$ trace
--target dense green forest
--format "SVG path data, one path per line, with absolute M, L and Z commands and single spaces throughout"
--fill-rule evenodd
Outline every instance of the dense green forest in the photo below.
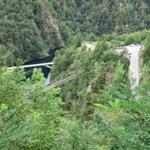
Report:
M 16 59 L 21 59 L 23 62 L 47 56 L 50 49 L 53 49 L 58 47 L 62 47 L 63 43 L 61 36 L 59 32 L 59 28 L 56 23 L 57 21 L 51 14 L 50 8 L 51 8 L 49 3 L 45 0 L 43 1 L 35 0 L 31 1 L 12 0 L 0 0 L 0 55 L 3 55 L 8 65 L 12 65 L 16 63 Z
M 78 32 L 82 32 L 83 35 L 86 36 L 91 33 L 98 35 L 102 35 L 104 33 L 111 33 L 116 32 L 120 33 L 125 32 L 131 32 L 143 29 L 148 28 L 150 23 L 150 18 L 149 14 L 150 12 L 149 8 L 150 6 L 150 2 L 146 0 L 69 0 L 71 1 L 65 0 L 58 0 L 60 1 L 52 0 L 48 0 L 50 1 L 52 5 L 54 10 L 54 14 L 58 20 L 60 24 L 60 28 L 65 38 L 69 36 L 68 32 L 66 34 L 66 31 L 70 31 L 69 33 L 73 33 L 75 34 Z
M 4 150 L 150 150 L 150 28 L 150 0 L 51 0 L 0 0 L 0 149 Z M 53 84 L 72 75 L 74 79 L 61 86 L 53 87 L 44 85 L 46 79 L 40 68 L 36 68 L 33 71 L 32 76 L 27 78 L 25 70 L 18 68 L 14 70 L 8 70 L 6 66 L 18 65 L 30 60 L 42 58 L 48 55 L 48 51 L 56 48 L 62 48 L 57 51 L 53 60 L 54 64 L 51 70 L 51 78 Z M 140 81 L 139 86 L 132 90 L 129 73 L 130 57 L 125 57 L 127 51 L 118 54 L 115 49 L 119 47 L 125 46 L 139 43 L 142 47 L 139 55 Z M 83 43 L 86 42 L 94 44 L 94 48 L 90 49 Z
M 105 33 L 122 33 L 131 32 L 144 29 L 149 28 L 150 20 L 150 16 L 149 9 L 150 5 L 149 1 L 145 0 L 135 0 L 137 1 L 129 0 L 90 0 L 57 0 L 27 0 L 23 1 L 17 0 L 0 0 L 0 42 L 0 54 L 5 56 L 8 65 L 12 65 L 16 63 L 16 59 L 20 59 L 24 62 L 34 59 L 44 57 L 48 55 L 48 51 L 52 49 L 62 47 L 64 42 L 67 43 L 72 43 L 72 40 L 77 36 L 86 39 L 92 34 L 93 35 L 99 36 Z
M 40 70 L 35 69 L 31 78 L 26 80 L 25 76 L 25 72 L 22 70 L 7 71 L 3 69 L 4 63 L 3 59 L 1 60 L 0 81 L 0 99 L 1 103 L 0 108 L 0 118 L 1 122 L 0 139 L 0 148 L 6 150 L 38 149 L 67 150 L 84 150 L 82 149 L 91 150 L 121 150 L 119 149 L 140 150 L 142 149 L 147 150 L 150 148 L 149 143 L 150 137 L 149 133 L 150 121 L 150 104 L 149 97 L 150 83 L 148 62 L 145 56 L 149 48 L 149 33 L 141 32 L 132 34 L 117 36 L 105 35 L 100 38 L 94 51 L 88 52 L 85 46 L 78 48 L 72 47 L 66 48 L 56 54 L 55 64 L 52 70 L 53 80 L 58 80 L 70 75 L 75 74 L 77 79 L 60 88 L 44 88 L 43 83 L 45 80 Z M 144 47 L 141 56 L 141 60 L 143 57 L 143 71 L 143 79 L 136 93 L 139 97 L 135 97 L 130 88 L 130 84 L 128 76 L 128 67 L 129 63 L 128 59 L 113 52 L 113 47 L 124 44 L 129 41 L 139 42 L 139 38 Z M 91 84 L 91 90 L 87 89 Z

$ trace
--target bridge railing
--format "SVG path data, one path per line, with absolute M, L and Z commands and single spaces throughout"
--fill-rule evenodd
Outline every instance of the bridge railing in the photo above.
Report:
M 55 63 L 53 62 L 49 62 L 47 63 L 33 64 L 29 65 L 17 66 L 19 67 L 15 66 L 6 68 L 9 70 L 13 70 L 18 68 L 21 69 L 30 68 L 39 67 L 46 66 L 47 67 L 49 65 L 53 65 Z

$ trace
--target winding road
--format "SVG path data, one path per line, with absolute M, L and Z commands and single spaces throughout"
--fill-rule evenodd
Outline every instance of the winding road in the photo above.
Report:
M 142 46 L 138 44 L 135 45 L 135 44 L 132 45 L 126 46 L 119 48 L 118 47 L 115 51 L 119 53 L 121 53 L 125 51 L 127 51 L 127 54 L 125 54 L 128 59 L 129 57 L 130 63 L 129 70 L 129 74 L 131 85 L 131 89 L 135 89 L 137 86 L 138 88 L 140 76 L 139 59 L 139 53 Z
M 138 88 L 140 77 L 140 69 L 139 64 L 140 66 L 139 59 L 139 53 L 142 46 L 139 44 L 131 44 L 133 45 L 123 46 L 115 49 L 116 52 L 120 54 L 123 53 L 125 57 L 127 57 L 130 61 L 129 72 L 129 76 L 131 85 L 131 89 L 134 90 L 137 86 Z M 83 45 L 86 45 L 87 49 L 87 51 L 92 51 L 94 50 L 96 46 L 94 42 L 84 42 Z

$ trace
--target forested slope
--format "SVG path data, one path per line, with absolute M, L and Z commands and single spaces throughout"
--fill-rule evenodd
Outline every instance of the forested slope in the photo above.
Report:
M 42 1 L 36 0 L 30 1 L 10 0 L 4 1 L 6 0 L 0 0 L 0 56 L 4 55 L 7 64 L 12 65 L 18 58 L 24 61 L 28 61 L 34 59 L 40 58 L 48 55 L 49 50 L 52 49 L 56 48 L 61 47 L 63 43 L 56 20 L 56 19 L 52 17 L 49 4 L 46 0 Z
M 149 27 L 149 18 L 150 4 L 149 0 L 0 0 L 0 149 L 3 150 L 150 150 L 150 41 L 149 30 L 144 30 Z M 31 78 L 27 78 L 23 69 L 10 70 L 4 69 L 8 65 L 14 65 L 18 58 L 25 61 L 46 56 L 49 49 L 51 49 L 62 46 L 65 41 L 65 47 L 57 52 L 54 60 L 54 64 L 51 70 L 51 75 L 52 83 L 72 75 L 75 76 L 75 79 L 57 88 L 43 86 L 45 79 L 40 69 L 34 69 L 33 74 Z M 133 91 L 131 89 L 130 80 L 128 76 L 129 69 L 129 61 L 122 52 L 120 55 L 113 50 L 118 47 L 131 44 L 142 44 L 140 59 L 141 61 L 141 79 L 140 86 Z M 85 40 L 94 41 L 96 45 L 94 49 L 89 49 L 81 42 Z M 134 32 L 134 31 L 143 29 L 142 31 Z
M 124 35 L 120 37 L 111 35 L 106 35 L 100 38 L 94 51 L 87 50 L 85 46 L 81 47 L 72 47 L 66 48 L 59 52 L 55 59 L 55 65 L 52 70 L 52 74 L 53 82 L 71 75 L 75 75 L 76 79 L 61 87 L 61 89 L 51 88 L 50 87 L 44 88 L 43 84 L 45 80 L 42 73 L 37 68 L 33 72 L 31 79 L 25 79 L 25 72 L 22 70 L 7 71 L 0 67 L 0 136 L 0 149 L 5 150 L 7 149 L 12 150 L 16 149 L 20 150 L 24 149 L 47 150 L 103 150 L 118 150 L 122 149 L 133 150 L 149 150 L 150 132 L 149 134 L 150 121 L 150 105 L 149 96 L 150 84 L 149 80 L 139 86 L 136 92 L 137 97 L 131 92 L 128 76 L 128 60 L 124 57 L 119 55 L 112 50 L 117 46 L 127 42 L 133 42 L 132 35 L 136 35 L 137 41 L 134 40 L 135 44 L 143 39 L 143 37 L 137 35 L 141 32 L 129 35 L 124 42 Z
M 101 97 L 101 103 L 105 103 L 105 101 L 109 101 L 109 99 L 119 99 L 128 100 L 128 96 L 132 95 L 130 82 L 129 81 L 129 59 L 125 58 L 123 54 L 119 56 L 114 50 L 114 49 L 123 45 L 136 44 L 142 44 L 148 37 L 149 33 L 148 31 L 138 32 L 129 34 L 125 34 L 120 36 L 116 35 L 103 35 L 99 40 L 94 43 L 96 46 L 94 50 L 87 50 L 87 47 L 81 44 L 81 47 L 76 47 L 72 46 L 68 48 L 64 48 L 62 51 L 58 52 L 54 60 L 54 65 L 52 69 L 52 80 L 55 81 L 66 78 L 71 75 L 76 75 L 76 80 L 69 83 L 65 86 L 62 87 L 62 97 L 65 102 L 65 108 L 71 110 L 75 114 L 86 118 L 93 110 L 92 104 L 97 102 L 97 97 Z
M 63 32 L 67 31 L 67 28 L 70 32 L 75 31 L 80 31 L 84 34 L 91 33 L 91 32 L 97 35 L 100 35 L 104 33 L 120 32 L 118 33 L 135 31 L 143 29 L 148 28 L 150 24 L 150 5 L 149 1 L 143 0 L 69 0 L 71 1 L 65 0 L 61 0 L 57 1 L 53 0 L 49 0 L 51 3 L 55 11 L 55 14 L 58 19 L 59 20 L 62 31 Z
M 142 69 L 143 67 L 142 72 L 142 76 L 141 77 L 143 82 L 147 83 L 146 84 L 150 82 L 150 32 L 146 39 L 143 45 L 143 48 L 141 56 L 142 62 Z
M 18 58 L 25 61 L 46 56 L 48 51 L 57 47 L 61 47 L 64 41 L 66 43 L 71 43 L 75 36 L 82 37 L 82 39 L 87 38 L 89 34 L 100 36 L 104 33 L 116 33 L 131 32 L 143 29 L 148 28 L 150 24 L 150 13 L 149 11 L 150 5 L 149 1 L 143 0 L 135 0 L 137 1 L 129 0 L 74 0 L 57 0 L 33 0 L 29 1 L 11 0 L 0 0 L 0 54 L 5 56 L 6 64 L 12 65 L 16 60 Z

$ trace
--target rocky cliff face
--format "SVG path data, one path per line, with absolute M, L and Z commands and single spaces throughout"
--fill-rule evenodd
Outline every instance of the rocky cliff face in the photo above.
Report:
M 62 47 L 63 43 L 57 22 L 51 14 L 51 12 L 49 4 L 47 0 L 42 1 L 38 0 L 25 1 L 19 0 L 0 0 L 0 55 L 5 57 L 6 63 L 9 65 L 13 65 L 16 61 L 18 58 L 24 61 L 28 61 L 30 60 L 44 57 L 48 55 L 49 50 L 54 49 L 60 47 Z
M 50 11 L 43 10 L 42 12 L 41 12 L 43 25 L 42 30 L 43 34 L 45 34 L 45 37 L 43 37 L 44 39 L 50 47 L 48 48 L 53 49 L 58 47 L 62 47 L 63 45 L 63 43 L 60 31 L 58 26 L 57 23 L 56 19 L 51 15 Z

